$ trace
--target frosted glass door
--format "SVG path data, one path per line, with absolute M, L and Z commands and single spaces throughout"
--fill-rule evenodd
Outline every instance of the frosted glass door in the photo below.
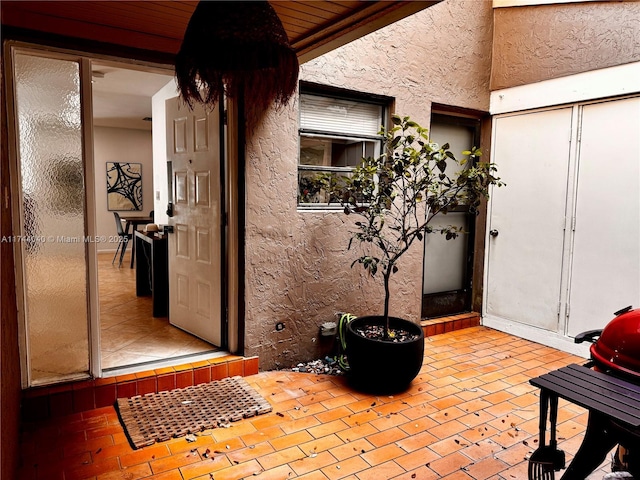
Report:
M 466 207 L 458 207 L 456 211 L 452 211 L 445 215 L 437 215 L 431 223 L 434 228 L 455 226 L 466 232 L 455 239 L 448 240 L 438 232 L 426 235 L 424 245 L 422 316 L 426 318 L 457 314 L 471 310 L 471 263 L 473 251 L 474 226 Z M 471 150 L 474 145 L 476 128 L 474 124 L 461 124 L 459 119 L 434 115 L 431 123 L 430 138 L 441 145 L 449 143 L 451 152 L 459 159 L 463 158 L 462 151 Z M 454 176 L 461 167 L 451 161 L 447 167 L 447 175 Z
M 15 244 L 19 268 L 18 277 L 22 292 L 21 312 L 24 328 L 25 363 L 28 386 L 48 384 L 67 379 L 87 377 L 89 370 L 89 349 L 87 271 L 85 235 L 85 183 L 82 143 L 80 79 L 80 66 L 78 62 L 14 53 L 14 81 L 17 142 L 18 206 L 19 210 Z

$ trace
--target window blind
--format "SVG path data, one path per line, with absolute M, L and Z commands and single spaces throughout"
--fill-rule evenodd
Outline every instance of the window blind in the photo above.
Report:
M 373 104 L 306 94 L 301 94 L 300 99 L 300 129 L 357 135 L 376 136 L 382 125 L 382 106 Z

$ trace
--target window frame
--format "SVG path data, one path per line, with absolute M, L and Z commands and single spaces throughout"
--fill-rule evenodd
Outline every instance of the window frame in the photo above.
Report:
M 301 141 L 303 137 L 333 140 L 350 140 L 362 142 L 379 142 L 379 150 L 382 154 L 383 144 L 383 136 L 379 135 L 354 134 L 334 131 L 300 128 L 303 102 L 299 101 L 298 124 L 298 149 L 296 203 L 297 209 L 302 211 L 327 210 L 341 210 L 341 206 L 336 203 L 324 203 L 301 202 L 300 187 L 300 174 L 306 172 L 351 173 L 356 166 L 341 166 L 302 164 L 301 159 L 302 146 Z M 315 96 L 347 101 L 370 104 L 381 107 L 381 127 L 388 128 L 388 121 L 394 98 L 382 95 L 366 93 L 307 82 L 300 82 L 299 95 L 299 100 L 305 95 Z

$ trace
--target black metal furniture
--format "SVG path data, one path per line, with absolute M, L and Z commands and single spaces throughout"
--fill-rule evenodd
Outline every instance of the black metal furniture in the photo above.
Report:
M 152 295 L 153 317 L 167 317 L 169 301 L 168 274 L 168 243 L 166 235 L 161 235 L 154 232 L 146 233 L 135 231 L 135 240 L 137 244 L 138 254 L 136 258 L 136 296 Z
M 531 384 L 542 389 L 543 396 L 548 396 L 553 400 L 559 397 L 589 410 L 588 423 L 584 439 L 573 460 L 560 480 L 583 480 L 605 460 L 607 454 L 618 444 L 636 452 L 640 451 L 640 385 L 607 373 L 596 371 L 585 366 L 573 364 L 548 373 L 530 380 Z M 629 471 L 636 478 L 640 478 L 640 471 Z M 633 468 L 638 469 L 637 463 Z
M 125 226 L 124 229 L 131 240 L 134 234 L 138 229 L 139 225 L 146 225 L 153 222 L 153 218 L 150 216 L 120 216 L 121 220 L 125 222 Z M 136 248 L 135 242 L 133 242 L 131 254 L 131 261 L 130 268 L 134 268 L 134 260 L 135 256 Z M 132 229 L 130 232 L 130 228 Z
M 123 228 L 123 223 L 121 218 L 118 212 L 113 212 L 116 224 L 116 230 L 118 237 L 118 243 L 116 251 L 112 260 L 112 265 L 117 257 L 119 250 L 120 252 L 119 267 L 121 266 L 123 258 L 125 254 L 127 246 L 129 242 L 132 238 L 132 234 L 128 230 L 128 226 Z

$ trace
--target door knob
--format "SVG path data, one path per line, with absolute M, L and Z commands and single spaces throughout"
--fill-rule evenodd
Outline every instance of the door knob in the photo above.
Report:
M 490 230 L 489 234 L 493 237 L 497 237 L 499 235 L 499 231 L 495 229 L 491 229 L 493 230 Z

